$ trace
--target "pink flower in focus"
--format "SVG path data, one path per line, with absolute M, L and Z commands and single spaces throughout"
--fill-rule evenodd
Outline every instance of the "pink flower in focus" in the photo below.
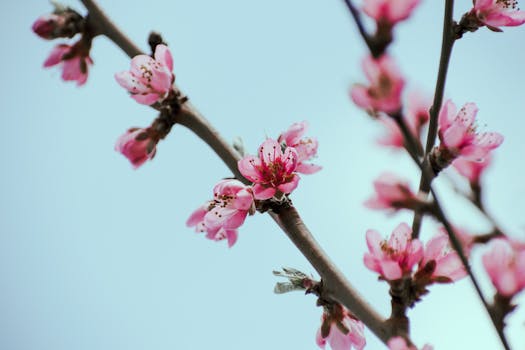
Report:
M 94 63 L 89 56 L 89 52 L 83 46 L 81 41 L 72 46 L 64 44 L 62 44 L 55 46 L 44 63 L 44 67 L 46 68 L 61 64 L 62 68 L 62 74 L 61 76 L 64 81 L 76 81 L 78 86 L 82 85 L 87 81 L 88 75 L 88 67 Z
M 490 153 L 480 161 L 471 161 L 461 157 L 456 159 L 452 162 L 452 166 L 463 176 L 467 178 L 471 184 L 477 185 L 479 184 L 481 175 L 484 171 L 490 164 L 491 160 Z
M 115 150 L 123 154 L 132 164 L 135 170 L 148 160 L 153 158 L 156 152 L 156 141 L 149 138 L 147 129 L 136 128 L 132 128 L 122 135 L 120 136 L 115 145 Z
M 506 297 L 511 297 L 525 288 L 525 249 L 520 249 L 515 244 L 514 246 L 506 239 L 499 238 L 492 240 L 489 244 L 489 251 L 483 255 L 482 260 L 484 266 L 493 284 L 496 288 L 499 294 Z
M 408 346 L 405 339 L 399 336 L 397 336 L 390 339 L 387 344 L 389 348 L 389 350 L 417 350 L 417 348 L 413 346 Z M 425 344 L 421 350 L 433 350 L 433 347 L 427 344 L 426 346 Z
M 439 232 L 426 243 L 424 251 L 423 259 L 419 265 L 419 271 L 425 271 L 426 274 L 430 274 L 429 279 L 432 282 L 437 282 L 444 283 L 453 282 L 465 277 L 467 273 L 457 253 L 450 247 L 448 234 L 441 232 Z
M 398 22 L 407 19 L 411 14 L 414 8 L 419 4 L 419 0 L 364 0 L 363 11 L 369 16 L 377 21 L 377 22 L 386 23 L 392 26 Z
M 57 36 L 56 34 L 58 30 L 65 25 L 66 21 L 65 17 L 52 13 L 50 14 L 46 14 L 41 16 L 33 23 L 32 28 L 33 32 L 42 38 L 47 40 L 56 38 Z
M 421 242 L 417 239 L 412 239 L 411 236 L 412 229 L 405 223 L 401 223 L 393 231 L 388 241 L 382 239 L 380 233 L 374 230 L 368 230 L 366 233 L 366 239 L 369 252 L 364 254 L 364 263 L 367 268 L 378 273 L 386 280 L 394 280 L 402 278 L 404 275 L 411 274 L 414 265 L 420 262 L 423 257 L 423 248 Z
M 518 0 L 474 0 L 474 6 L 470 13 L 474 15 L 481 23 L 494 30 L 501 31 L 498 27 L 503 26 L 517 26 L 525 23 L 525 11 L 521 11 L 518 7 Z
M 336 309 L 334 313 L 328 316 L 325 311 L 321 319 L 321 326 L 317 332 L 316 339 L 316 343 L 320 348 L 325 349 L 326 344 L 328 343 L 332 350 L 349 350 L 353 347 L 358 350 L 362 350 L 366 344 L 366 340 L 364 334 L 364 324 L 353 316 L 344 308 L 338 304 L 333 306 Z
M 149 105 L 161 100 L 167 96 L 173 84 L 175 77 L 172 72 L 173 68 L 173 61 L 172 56 L 167 46 L 161 44 L 156 46 L 155 51 L 154 58 L 147 55 L 137 55 L 131 61 L 131 67 L 129 71 L 120 72 L 115 74 L 115 78 L 119 84 L 130 92 L 132 98 L 139 103 Z
M 304 163 L 315 157 L 317 154 L 318 143 L 316 138 L 302 137 L 308 128 L 308 122 L 304 121 L 303 122 L 295 123 L 290 126 L 287 131 L 283 132 L 279 137 L 277 141 L 281 143 L 285 142 L 286 146 L 295 148 L 298 156 L 296 172 L 306 174 L 312 174 L 322 169 L 322 167 L 311 163 Z
M 291 193 L 297 186 L 300 178 L 295 172 L 297 167 L 298 159 L 298 154 L 295 148 L 291 147 L 285 147 L 284 152 L 281 148 L 281 145 L 276 141 L 272 139 L 268 139 L 259 147 L 259 157 L 247 156 L 238 161 L 238 168 L 242 175 L 249 180 L 255 183 L 253 187 L 253 191 L 255 199 L 262 200 L 269 199 L 276 195 Z
M 380 175 L 378 179 L 374 181 L 373 185 L 375 190 L 375 196 L 365 201 L 364 205 L 371 209 L 391 209 L 395 210 L 403 208 L 408 208 L 412 209 L 420 207 L 424 204 L 411 190 L 407 181 L 391 173 L 385 172 Z
M 248 213 L 252 213 L 254 209 L 254 200 L 251 188 L 234 179 L 225 179 L 216 184 L 213 190 L 215 198 L 196 210 L 187 221 L 186 225 L 190 227 L 195 227 L 196 232 L 207 232 L 206 238 L 217 241 L 227 239 L 230 247 L 237 241 L 237 228 L 243 224 Z
M 449 99 L 443 106 L 439 115 L 439 137 L 441 141 L 440 149 L 445 148 L 453 158 L 460 156 L 472 161 L 482 161 L 492 149 L 497 148 L 503 141 L 503 136 L 495 132 L 489 132 L 479 133 L 476 128 L 475 119 L 478 109 L 474 103 L 467 103 L 456 114 L 456 105 Z
M 366 57 L 363 61 L 362 66 L 366 76 L 371 85 L 367 86 L 359 84 L 353 86 L 350 92 L 352 99 L 356 105 L 367 110 L 380 111 L 387 113 L 395 113 L 401 108 L 401 93 L 405 83 L 393 59 L 384 53 L 380 58 L 376 59 L 370 56 Z

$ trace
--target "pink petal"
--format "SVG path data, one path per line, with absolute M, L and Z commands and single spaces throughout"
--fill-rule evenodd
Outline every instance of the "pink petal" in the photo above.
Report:
M 264 200 L 272 198 L 275 194 L 276 193 L 276 189 L 272 187 L 265 187 L 259 184 L 255 184 L 253 187 L 254 198 L 258 200 Z
M 280 190 L 280 191 L 286 194 L 288 194 L 292 192 L 298 185 L 298 183 L 300 179 L 299 175 L 295 174 L 294 174 L 292 179 L 290 182 L 284 183 L 276 187 Z
M 173 70 L 173 60 L 172 55 L 169 49 L 166 45 L 160 44 L 156 46 L 154 57 L 155 55 L 155 60 L 166 66 L 170 72 Z
M 301 163 L 297 165 L 296 172 L 298 172 L 304 174 L 312 174 L 317 172 L 321 170 L 322 168 L 322 166 L 311 164 L 310 164 Z
M 383 261 L 379 261 L 383 274 L 384 278 L 388 280 L 395 280 L 401 278 L 403 274 L 401 269 L 398 263 L 393 261 L 387 260 L 381 260 Z
M 146 93 L 144 94 L 132 94 L 131 97 L 137 102 L 141 104 L 148 105 L 150 105 L 156 102 L 160 99 L 160 95 L 153 93 Z
M 259 157 L 264 164 L 274 163 L 276 159 L 281 159 L 283 154 L 281 148 L 278 142 L 272 139 L 267 139 L 262 144 L 259 149 Z M 290 147 L 286 150 L 291 149 Z
M 261 182 L 263 179 L 262 175 L 259 169 L 262 167 L 262 163 L 260 159 L 256 157 L 252 156 L 245 156 L 244 158 L 238 161 L 238 168 L 242 175 L 247 179 L 253 182 Z

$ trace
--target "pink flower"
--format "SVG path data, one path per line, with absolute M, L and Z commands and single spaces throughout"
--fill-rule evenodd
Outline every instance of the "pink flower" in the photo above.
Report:
M 46 14 L 41 16 L 33 23 L 32 28 L 33 32 L 39 36 L 44 39 L 53 39 L 57 37 L 57 32 L 65 25 L 66 21 L 65 17 L 52 13 L 50 14 Z
M 490 153 L 480 161 L 471 161 L 461 157 L 456 159 L 452 162 L 452 166 L 463 176 L 467 178 L 471 184 L 479 184 L 480 179 L 481 175 L 484 171 L 490 164 L 491 160 Z
M 414 8 L 419 4 L 419 0 L 364 0 L 363 11 L 369 16 L 379 22 L 386 23 L 392 26 L 398 22 L 407 19 L 411 14 Z
M 418 91 L 413 91 L 408 94 L 407 113 L 406 115 L 409 128 L 416 137 L 419 140 L 423 126 L 430 120 L 429 110 L 431 106 L 432 102 L 430 98 L 422 94 Z
M 503 136 L 495 132 L 490 132 L 478 133 L 476 128 L 475 119 L 478 109 L 474 103 L 468 103 L 463 106 L 460 111 L 456 113 L 456 105 L 449 99 L 443 106 L 439 115 L 439 137 L 441 141 L 440 149 L 446 149 L 447 153 L 453 158 L 460 156 L 472 161 L 482 161 L 492 149 L 497 148 L 503 141 Z
M 407 181 L 391 173 L 385 172 L 380 175 L 378 179 L 374 181 L 375 196 L 365 201 L 364 205 L 371 209 L 390 209 L 395 210 L 403 208 L 408 208 L 413 209 L 421 207 L 424 203 L 412 192 Z
M 414 266 L 423 258 L 423 248 L 421 242 L 417 239 L 412 239 L 411 236 L 412 229 L 405 223 L 401 223 L 393 231 L 388 241 L 382 239 L 381 235 L 376 230 L 368 230 L 366 233 L 366 239 L 369 252 L 364 254 L 364 263 L 367 268 L 378 273 L 386 280 L 394 280 L 399 279 L 406 275 L 410 275 Z
M 370 86 L 360 85 L 356 85 L 352 88 L 350 93 L 352 99 L 356 105 L 367 110 L 380 111 L 387 113 L 396 113 L 401 107 L 401 93 L 405 83 L 394 61 L 388 55 L 384 54 L 380 58 L 376 59 L 370 56 L 366 57 L 363 61 L 362 66 L 366 76 L 370 83 Z
M 439 231 L 435 236 L 428 241 L 425 247 L 424 252 L 423 259 L 419 265 L 419 271 L 424 272 L 431 282 L 447 283 L 456 281 L 466 276 L 467 273 L 458 255 L 450 246 L 449 238 L 447 234 Z
M 384 135 L 377 139 L 377 143 L 384 146 L 388 146 L 396 148 L 404 148 L 404 138 L 398 126 L 394 120 L 390 117 L 385 115 L 381 115 L 377 120 L 385 126 L 386 132 Z
M 238 168 L 242 175 L 249 180 L 255 183 L 253 187 L 254 199 L 263 200 L 278 196 L 291 193 L 298 186 L 299 177 L 295 172 L 297 167 L 298 159 L 298 154 L 295 148 L 291 147 L 285 147 L 283 152 L 280 144 L 276 141 L 272 139 L 268 139 L 259 147 L 259 157 L 247 156 L 238 161 Z
M 316 343 L 323 350 L 328 342 L 332 350 L 349 350 L 353 347 L 358 350 L 362 350 L 366 344 L 366 340 L 364 334 L 364 327 L 363 323 L 352 315 L 344 308 L 341 305 L 337 304 L 333 306 L 335 310 L 332 314 L 323 313 L 321 320 L 321 326 L 318 331 L 316 337 Z
M 213 190 L 214 194 L 214 199 L 195 211 L 186 222 L 187 226 L 194 227 L 197 232 L 207 232 L 207 238 L 217 241 L 227 239 L 230 247 L 237 241 L 237 228 L 243 224 L 248 213 L 253 213 L 254 209 L 254 200 L 251 188 L 234 179 L 225 179 L 216 184 Z
M 283 132 L 278 139 L 279 143 L 285 143 L 287 147 L 292 147 L 296 149 L 298 156 L 297 166 L 296 171 L 305 174 L 312 174 L 322 169 L 322 167 L 314 164 L 306 163 L 305 162 L 310 160 L 317 155 L 318 144 L 317 139 L 307 137 L 301 138 L 308 128 L 308 122 L 304 121 L 303 122 L 295 123 L 290 126 L 287 131 Z
M 156 152 L 156 141 L 152 139 L 148 136 L 148 129 L 132 128 L 122 135 L 120 136 L 115 145 L 115 150 L 121 153 L 130 160 L 135 170 L 148 160 L 153 158 Z
M 506 239 L 499 238 L 492 240 L 489 244 L 490 250 L 483 255 L 482 260 L 484 266 L 493 284 L 496 288 L 499 294 L 506 297 L 511 297 L 525 288 L 525 249 L 520 249 L 515 244 L 514 246 Z
M 417 348 L 413 346 L 408 346 L 405 339 L 399 336 L 398 336 L 391 338 L 388 342 L 388 344 L 389 350 L 417 350 Z M 433 350 L 433 347 L 427 344 L 426 346 L 425 344 L 421 350 Z
M 175 78 L 172 72 L 173 68 L 173 61 L 172 56 L 167 46 L 161 44 L 156 46 L 154 58 L 147 55 L 137 55 L 131 61 L 131 70 L 120 72 L 115 74 L 115 78 L 119 84 L 131 93 L 131 97 L 139 103 L 149 105 L 164 99 L 170 91 Z
M 56 45 L 44 63 L 44 67 L 46 68 L 61 64 L 62 68 L 62 74 L 61 76 L 64 81 L 76 81 L 78 86 L 82 85 L 87 81 L 88 73 L 88 67 L 94 63 L 89 56 L 89 49 L 86 49 L 80 40 L 78 43 L 72 46 L 64 44 Z
M 517 26 L 525 23 L 525 11 L 521 11 L 518 7 L 518 0 L 473 0 L 474 4 L 473 8 L 470 13 L 476 16 L 476 17 L 481 23 L 494 30 L 501 31 L 498 27 L 503 26 Z

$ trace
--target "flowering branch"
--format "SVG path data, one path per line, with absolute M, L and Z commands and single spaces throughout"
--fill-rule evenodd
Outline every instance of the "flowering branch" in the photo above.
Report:
M 386 344 L 391 337 L 397 335 L 408 337 L 405 333 L 395 332 L 373 308 L 365 301 L 328 257 L 316 241 L 311 233 L 305 225 L 295 208 L 286 202 L 277 206 L 273 206 L 269 214 L 283 230 L 313 266 L 322 278 L 325 287 L 323 295 L 331 297 L 345 306 L 353 313 L 380 339 Z M 240 181 L 249 183 L 239 172 L 237 163 L 240 158 L 240 154 L 224 140 L 219 134 L 191 103 L 185 101 L 176 114 L 172 116 L 177 123 L 185 126 L 192 131 L 210 146 Z M 89 11 L 88 24 L 96 34 L 104 34 L 131 57 L 141 54 L 140 49 L 112 23 L 95 1 L 91 0 L 80 0 Z

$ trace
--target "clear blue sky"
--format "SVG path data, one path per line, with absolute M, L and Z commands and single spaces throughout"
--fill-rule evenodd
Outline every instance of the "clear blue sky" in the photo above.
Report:
M 265 214 L 248 218 L 233 249 L 204 239 L 183 225 L 190 212 L 210 197 L 213 184 L 230 173 L 205 144 L 178 125 L 159 146 L 156 159 L 136 171 L 113 148 L 116 138 L 131 126 L 148 126 L 156 113 L 134 102 L 113 79 L 113 73 L 129 68 L 129 59 L 105 38 L 96 38 L 91 52 L 95 63 L 84 88 L 61 82 L 58 70 L 40 68 L 54 43 L 42 41 L 30 32 L 32 21 L 52 8 L 45 0 L 7 1 L 0 16 L 0 43 L 3 48 L 0 145 L 3 150 L 3 170 L 0 175 L 0 348 L 8 350 L 271 349 L 317 349 L 314 340 L 321 313 L 313 298 L 300 293 L 278 296 L 271 293 L 276 279 L 270 272 L 284 265 L 315 272 L 276 226 Z M 382 129 L 351 104 L 347 93 L 352 83 L 364 80 L 358 64 L 366 51 L 341 1 L 211 1 L 149 1 L 100 1 L 109 14 L 144 49 L 149 30 L 161 31 L 173 51 L 176 80 L 193 102 L 228 140 L 240 135 L 251 153 L 266 136 L 276 136 L 295 121 L 310 120 L 310 135 L 318 137 L 320 173 L 303 178 L 292 199 L 318 240 L 361 292 L 385 315 L 390 311 L 386 285 L 363 267 L 364 232 L 372 227 L 387 235 L 401 220 L 411 221 L 409 212 L 389 216 L 364 209 L 362 203 L 372 192 L 371 181 L 385 169 L 400 173 L 417 183 L 417 173 L 407 156 L 377 147 L 373 140 Z M 484 29 L 464 37 L 454 48 L 446 94 L 458 104 L 477 102 L 481 129 L 500 131 L 506 138 L 486 176 L 488 208 L 511 234 L 524 237 L 523 120 L 525 50 L 523 44 L 525 26 L 497 34 Z M 429 341 L 437 350 L 472 349 L 499 349 L 499 344 L 469 282 L 465 280 L 451 286 L 435 286 L 421 304 L 411 311 L 413 338 L 421 345 Z M 437 1 L 423 1 L 411 21 L 399 26 L 392 51 L 412 87 L 432 93 L 438 62 L 443 5 Z M 483 233 L 489 227 L 467 203 L 455 197 L 445 181 L 438 182 L 453 222 Z M 516 350 L 525 348 L 523 307 L 510 318 L 509 337 Z M 471 1 L 457 1 L 456 19 L 471 6 Z M 368 332 L 368 349 L 382 349 L 382 344 Z M 425 222 L 422 239 L 432 236 L 436 224 Z M 478 253 L 474 255 L 474 269 L 480 274 Z M 484 290 L 492 295 L 492 287 L 484 280 Z M 67 2 L 83 13 L 80 2 Z

